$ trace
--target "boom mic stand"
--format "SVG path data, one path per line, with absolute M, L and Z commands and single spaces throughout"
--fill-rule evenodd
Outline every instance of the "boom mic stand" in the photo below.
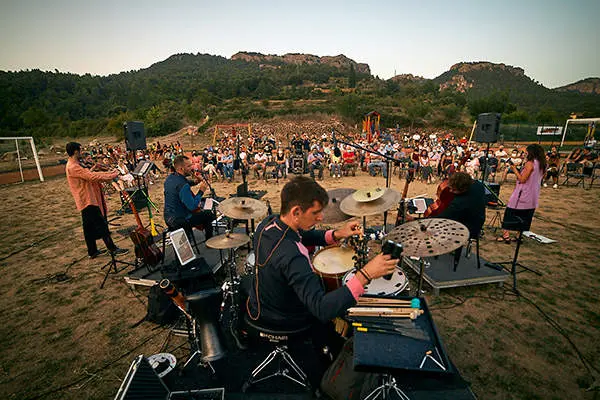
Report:
M 399 161 L 394 158 L 384 154 L 365 148 L 354 143 L 349 142 L 344 140 L 338 140 L 335 135 L 336 129 L 332 127 L 332 137 L 334 145 L 334 153 L 336 148 L 339 152 L 339 149 L 336 143 L 341 143 L 366 152 L 372 154 L 382 157 L 386 161 L 387 165 L 386 190 L 390 188 L 391 180 L 391 164 L 394 162 Z M 383 225 L 382 230 L 384 234 L 386 233 L 387 217 L 387 210 L 384 213 Z M 341 135 L 345 138 L 345 136 Z

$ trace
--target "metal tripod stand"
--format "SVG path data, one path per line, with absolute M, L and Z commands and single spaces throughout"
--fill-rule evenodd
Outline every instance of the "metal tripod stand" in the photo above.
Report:
M 384 374 L 382 378 L 383 381 L 381 385 L 374 389 L 364 400 L 386 399 L 392 399 L 391 395 L 395 393 L 398 398 L 402 400 L 410 400 L 410 398 L 398 387 L 395 379 L 392 375 L 388 374 Z

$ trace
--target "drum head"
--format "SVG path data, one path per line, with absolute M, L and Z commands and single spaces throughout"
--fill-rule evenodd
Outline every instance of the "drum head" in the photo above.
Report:
M 343 274 L 353 269 L 354 267 L 354 262 L 353 258 L 355 251 L 349 247 L 332 246 L 319 250 L 315 255 L 312 262 L 315 269 L 318 272 L 325 275 L 332 275 Z
M 405 290 L 408 285 L 408 281 L 403 271 L 398 267 L 392 275 L 392 277 L 389 281 L 382 277 L 377 279 L 372 280 L 369 284 L 365 286 L 365 294 L 374 295 L 396 295 Z M 355 275 L 355 271 L 351 270 L 343 277 L 343 283 L 346 284 Z

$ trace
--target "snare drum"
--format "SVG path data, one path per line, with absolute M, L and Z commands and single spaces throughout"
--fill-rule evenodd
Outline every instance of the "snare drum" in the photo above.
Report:
M 372 280 L 369 284 L 365 286 L 365 294 L 386 296 L 384 295 L 397 295 L 408 287 L 408 281 L 403 271 L 398 267 L 395 272 L 393 272 L 391 280 L 387 280 L 383 277 Z M 355 270 L 347 272 L 343 278 L 343 284 L 346 284 L 355 274 Z
M 353 257 L 355 253 L 354 249 L 348 247 L 330 246 L 316 252 L 313 258 L 312 263 L 316 273 L 320 276 L 327 292 L 332 291 L 342 286 L 342 279 L 346 273 L 354 268 L 354 262 Z

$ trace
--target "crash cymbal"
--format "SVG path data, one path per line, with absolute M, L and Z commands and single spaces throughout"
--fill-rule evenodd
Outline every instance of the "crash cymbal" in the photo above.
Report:
M 221 235 L 216 236 L 209 239 L 205 243 L 207 247 L 215 249 L 230 249 L 239 247 L 249 242 L 251 237 L 241 233 L 226 233 Z
M 218 207 L 218 210 L 226 216 L 235 219 L 241 220 L 258 219 L 264 216 L 267 212 L 267 207 L 262 201 L 247 197 L 232 197 L 221 202 Z
M 371 201 L 365 202 L 358 201 L 354 199 L 354 194 L 345 198 L 341 203 L 340 208 L 342 212 L 349 215 L 362 217 L 365 216 L 369 216 L 379 214 L 389 210 L 397 205 L 401 198 L 401 195 L 393 189 L 384 189 L 383 195 L 376 199 Z
M 372 188 L 357 190 L 353 195 L 354 200 L 361 202 L 369 202 L 377 199 L 383 196 L 386 190 L 387 189 L 378 187 L 376 188 Z
M 356 191 L 355 189 L 347 188 L 340 188 L 336 189 L 328 190 L 329 201 L 327 206 L 324 210 L 323 224 L 333 224 L 345 221 L 348 219 L 352 218 L 352 216 L 346 214 L 340 210 L 340 205 L 343 199 L 350 195 Z
M 469 239 L 469 231 L 466 226 L 458 222 L 452 220 L 441 218 L 427 218 L 408 222 L 393 229 L 385 238 L 402 244 L 403 248 L 403 255 L 417 257 L 429 257 L 448 253 L 458 248 L 467 244 Z

